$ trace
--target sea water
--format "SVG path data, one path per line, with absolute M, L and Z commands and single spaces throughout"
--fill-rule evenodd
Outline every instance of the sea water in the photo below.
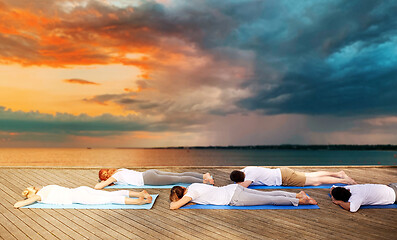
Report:
M 66 167 L 117 167 L 170 166 L 287 166 L 326 166 L 349 165 L 355 166 L 362 165 L 376 165 L 397 166 L 397 151 L 349 151 L 327 150 L 268 150 L 246 149 L 110 149 L 87 149 L 83 148 L 79 149 L 55 148 L 0 148 L 0 166 L 43 166 Z

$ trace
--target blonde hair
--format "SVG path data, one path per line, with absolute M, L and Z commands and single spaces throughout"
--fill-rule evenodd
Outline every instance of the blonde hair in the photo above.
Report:
M 24 198 L 28 198 L 37 193 L 37 189 L 36 191 L 33 186 L 31 186 L 29 187 L 24 190 L 23 189 L 22 195 Z

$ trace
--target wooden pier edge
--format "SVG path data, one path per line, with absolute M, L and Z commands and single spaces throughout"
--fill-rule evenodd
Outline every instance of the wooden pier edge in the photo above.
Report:
M 26 186 L 55 184 L 71 188 L 84 185 L 92 187 L 97 181 L 98 167 L 47 167 L 3 166 L 0 170 L 0 239 L 185 239 L 361 239 L 396 239 L 397 231 L 395 224 L 397 220 L 397 209 L 362 209 L 355 213 L 348 212 L 333 204 L 329 199 L 327 189 L 305 189 L 306 193 L 317 200 L 320 209 L 308 210 L 169 210 L 169 189 L 146 189 L 151 194 L 160 194 L 151 210 L 93 210 L 53 209 L 14 209 L 13 204 L 17 201 L 22 200 L 21 192 Z M 343 170 L 359 183 L 374 183 L 387 184 L 391 182 L 397 182 L 397 166 L 288 166 L 303 171 L 315 171 L 319 170 L 336 171 Z M 130 169 L 142 170 L 153 168 L 169 171 L 186 171 L 209 172 L 213 175 L 218 186 L 230 184 L 229 174 L 232 169 L 238 169 L 244 166 L 152 166 L 150 167 L 135 167 Z M 298 192 L 294 190 L 287 190 L 293 192 Z

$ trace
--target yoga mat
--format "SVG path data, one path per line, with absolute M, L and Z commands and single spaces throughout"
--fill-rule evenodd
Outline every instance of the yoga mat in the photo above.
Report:
M 217 209 L 238 210 L 260 210 L 264 209 L 271 210 L 284 210 L 303 209 L 320 209 L 318 205 L 307 205 L 291 206 L 265 205 L 245 206 L 239 206 L 219 205 L 208 205 L 194 204 L 196 205 L 191 205 L 182 207 L 179 209 Z
M 360 206 L 360 209 L 386 209 L 397 208 L 397 204 L 389 204 L 387 205 L 364 205 Z
M 388 209 L 397 208 L 397 204 L 389 204 L 387 205 L 362 205 L 361 204 L 360 209 Z M 331 195 L 329 194 L 328 195 L 331 199 Z M 343 209 L 340 205 L 339 207 L 341 207 Z
M 296 186 L 276 186 L 258 185 L 251 185 L 247 188 L 254 189 L 328 189 L 335 185 L 336 186 L 346 186 L 346 184 L 342 184 L 338 183 L 339 184 L 327 184 L 316 186 L 302 186 L 304 187 Z
M 51 209 L 151 209 L 155 201 L 158 196 L 158 194 L 154 194 L 156 195 L 151 195 L 153 199 L 151 203 L 150 204 L 138 205 L 115 204 L 61 204 L 51 204 L 39 203 L 37 202 L 33 204 L 22 207 L 20 208 L 30 208 Z
M 177 183 L 179 184 L 163 185 L 147 185 L 139 186 L 133 185 L 117 184 L 113 184 L 115 185 L 105 187 L 105 189 L 142 189 L 149 188 L 166 189 L 170 189 L 175 186 L 178 186 L 187 187 L 191 184 L 185 183 Z
M 240 210 L 260 210 L 264 209 L 269 210 L 283 210 L 304 209 L 320 209 L 318 205 L 303 205 L 295 206 L 287 205 L 283 206 L 277 205 L 262 205 L 244 206 L 240 206 L 220 205 L 209 205 L 211 204 L 205 205 L 200 204 L 196 204 L 194 205 L 190 205 L 179 208 L 182 209 L 213 209 Z

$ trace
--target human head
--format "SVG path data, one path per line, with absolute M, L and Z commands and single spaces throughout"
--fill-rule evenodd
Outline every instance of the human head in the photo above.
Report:
M 348 189 L 341 187 L 336 187 L 332 189 L 331 194 L 335 200 L 340 200 L 346 202 L 348 201 L 351 195 L 350 191 Z
M 37 193 L 38 189 L 35 187 L 31 186 L 29 187 L 24 190 L 23 189 L 22 196 L 26 198 L 30 198 L 32 196 Z
M 184 196 L 186 188 L 179 186 L 176 186 L 172 187 L 172 188 L 170 192 L 170 200 L 171 202 L 175 202 L 182 198 Z
M 114 173 L 118 170 L 114 168 L 111 168 L 107 169 L 100 169 L 99 174 L 99 178 L 101 181 L 105 181 L 114 174 Z
M 234 182 L 238 183 L 239 182 L 244 182 L 245 177 L 245 173 L 241 171 L 237 170 L 233 170 L 235 171 L 232 171 L 230 175 L 230 179 Z

